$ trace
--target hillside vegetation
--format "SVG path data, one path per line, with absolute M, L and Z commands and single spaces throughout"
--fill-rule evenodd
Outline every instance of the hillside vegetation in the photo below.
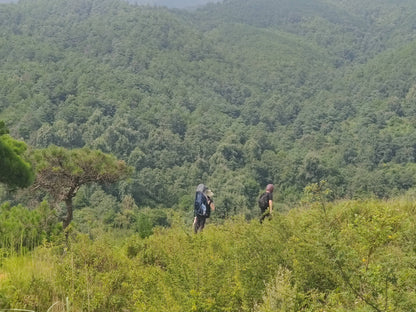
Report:
M 189 208 L 189 197 L 201 180 L 217 191 L 218 215 L 224 216 L 242 212 L 250 214 L 259 191 L 269 182 L 276 184 L 278 200 L 287 203 L 298 200 L 306 184 L 327 180 L 336 198 L 373 195 L 387 197 L 406 191 L 415 185 L 415 125 L 414 121 L 415 79 L 415 4 L 410 1 L 367 1 L 363 2 L 325 1 L 228 1 L 209 5 L 195 12 L 171 11 L 161 8 L 134 6 L 119 1 L 48 1 L 38 0 L 2 5 L 0 27 L 2 34 L 0 48 L 0 119 L 5 121 L 11 135 L 34 148 L 45 148 L 52 144 L 68 148 L 89 147 L 113 154 L 135 168 L 134 176 L 123 189 L 110 192 L 120 200 L 119 194 L 131 194 L 138 205 Z
M 143 239 L 136 235 L 116 235 L 102 232 L 91 236 L 74 233 L 70 235 L 69 248 L 63 251 L 57 235 L 52 243 L 44 243 L 27 256 L 17 256 L 15 252 L 1 258 L 0 283 L 0 306 L 4 308 L 17 307 L 45 312 L 53 303 L 63 311 L 259 311 L 412 311 L 415 304 L 414 292 L 416 271 L 414 266 L 415 202 L 410 198 L 391 201 L 345 201 L 334 204 L 317 201 L 292 210 L 286 214 L 276 214 L 272 220 L 264 223 L 248 222 L 240 218 L 233 218 L 218 226 L 209 225 L 202 234 L 195 235 L 175 217 L 171 229 L 157 228 L 152 236 Z M 6 221 L 5 215 L 22 208 L 2 206 L 0 222 L 3 228 Z M 48 210 L 38 211 L 35 224 L 41 224 Z M 5 245 L 13 237 L 2 235 L 2 251 L 10 250 Z M 12 221 L 17 224 L 26 220 L 22 218 Z
M 18 308 L 39 311 L 253 311 L 411 311 L 415 304 L 414 251 L 416 164 L 416 2 L 408 0 L 227 0 L 190 11 L 127 3 L 120 0 L 25 0 L 0 6 L 0 309 Z M 203 182 L 214 191 L 216 209 L 202 235 L 191 235 L 193 197 L 196 186 Z M 259 225 L 256 198 L 268 183 L 275 184 L 273 220 Z

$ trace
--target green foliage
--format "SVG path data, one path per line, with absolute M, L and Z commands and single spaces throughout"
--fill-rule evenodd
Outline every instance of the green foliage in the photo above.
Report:
M 108 184 L 117 182 L 122 179 L 128 177 L 132 170 L 132 168 L 126 165 L 124 161 L 119 161 L 112 155 L 104 153 L 98 150 L 91 150 L 87 148 L 71 150 L 55 146 L 50 146 L 49 148 L 35 151 L 32 156 L 34 162 L 37 175 L 34 185 L 34 190 L 39 189 L 48 193 L 57 203 L 64 202 L 66 206 L 66 216 L 64 219 L 64 228 L 68 226 L 73 217 L 73 200 L 81 186 L 94 183 L 101 184 Z
M 297 290 L 295 285 L 292 285 L 292 277 L 291 273 L 288 269 L 281 267 L 276 274 L 276 278 L 272 281 L 266 285 L 266 292 L 262 299 L 262 304 L 256 305 L 254 311 L 259 312 L 288 311 L 294 311 L 296 306 L 297 294 Z
M 377 1 L 229 0 L 191 12 L 133 5 L 116 0 L 91 1 L 38 0 L 0 6 L 0 118 L 10 126 L 0 123 L 0 181 L 10 187 L 27 187 L 35 179 L 25 156 L 26 144 L 37 149 L 33 153 L 37 185 L 57 201 L 67 204 L 66 227 L 72 219 L 72 207 L 76 210 L 75 222 L 66 230 L 68 245 L 63 245 L 57 222 L 61 207 L 51 211 L 46 201 L 32 211 L 18 204 L 1 204 L 0 306 L 46 311 L 51 305 L 68 297 L 72 311 L 341 311 L 412 311 L 415 305 L 414 200 L 379 201 L 367 198 L 387 198 L 414 191 L 416 181 L 415 122 L 416 93 L 414 1 Z M 194 189 L 201 181 L 214 190 L 216 209 L 202 235 L 192 235 L 190 227 Z M 255 218 L 255 201 L 261 187 L 273 181 L 277 206 L 293 207 L 303 194 L 302 205 L 263 223 L 246 221 Z M 113 187 L 89 183 L 114 182 L 130 173 L 129 165 L 135 167 L 132 180 Z M 344 197 L 363 200 L 330 202 Z M 4 191 L 1 197 L 13 197 Z M 177 215 L 165 208 L 177 209 Z
M 237 214 L 242 203 L 249 208 L 255 201 L 253 197 L 267 182 L 274 181 L 281 199 L 295 201 L 300 198 L 306 185 L 327 180 L 335 198 L 375 195 L 379 197 L 395 196 L 414 186 L 415 182 L 405 171 L 415 163 L 414 80 L 414 2 L 401 0 L 401 9 L 391 1 L 376 2 L 302 1 L 236 0 L 213 4 L 192 12 L 136 5 L 115 1 L 70 1 L 54 0 L 52 5 L 47 1 L 39 0 L 34 2 L 26 1 L 10 6 L 2 5 L 0 16 L 2 68 L 0 72 L 0 117 L 8 123 L 12 137 L 23 138 L 31 147 L 46 148 L 52 144 L 70 149 L 87 147 L 115 155 L 135 168 L 131 187 L 127 190 L 139 206 L 174 207 L 202 181 L 216 187 L 222 216 Z M 219 194 L 225 183 L 234 183 L 230 176 L 238 177 L 232 194 Z M 245 180 L 258 189 L 246 193 Z
M 327 186 L 327 182 L 323 180 L 318 183 L 313 183 L 306 186 L 304 190 L 304 194 L 306 199 L 306 202 L 311 203 L 316 203 L 321 206 L 322 209 L 324 213 L 326 213 L 326 209 L 325 205 L 331 193 L 331 191 Z
M 64 289 L 56 288 L 56 270 L 52 264 L 59 261 L 59 256 L 52 251 L 52 249 L 41 247 L 29 255 L 23 256 L 13 256 L 2 261 L 2 265 L 0 277 L 0 305 L 2 309 L 15 309 L 17 308 L 35 311 L 47 311 L 53 305 L 57 307 L 62 307 L 65 302 L 65 293 Z M 56 304 L 61 302 L 61 306 Z
M 71 311 L 113 311 L 117 310 L 162 311 L 319 311 L 323 309 L 334 311 L 411 311 L 414 305 L 415 271 L 414 267 L 415 207 L 413 200 L 397 199 L 393 201 L 368 200 L 364 201 L 345 201 L 327 204 L 325 212 L 312 201 L 309 206 L 298 207 L 285 214 L 275 214 L 274 218 L 262 224 L 246 221 L 242 218 L 233 218 L 218 226 L 208 224 L 203 233 L 196 235 L 179 221 L 170 228 L 156 228 L 152 235 L 144 237 L 139 233 L 120 238 L 119 233 L 103 232 L 92 239 L 89 235 L 73 232 L 69 237 L 67 248 L 63 254 L 57 254 L 60 249 L 54 244 L 35 248 L 29 262 L 27 256 L 3 258 L 0 276 L 2 305 L 35 309 L 48 306 L 67 297 Z M 31 284 L 39 287 L 38 293 L 34 293 Z M 33 271 L 42 264 L 42 270 Z
M 348 310 L 359 309 L 366 306 L 377 311 L 401 310 L 394 302 L 395 294 L 403 293 L 397 287 L 397 276 L 401 270 L 407 271 L 406 265 L 401 262 L 411 254 L 407 254 L 408 249 L 399 243 L 399 233 L 410 231 L 408 218 L 413 219 L 409 214 L 413 209 L 411 203 L 394 202 L 390 203 L 370 202 L 347 202 L 328 208 L 326 215 L 318 210 L 311 210 L 307 217 L 301 220 L 306 223 L 298 223 L 297 227 L 302 230 L 294 236 L 294 271 L 303 282 L 296 286 L 307 289 L 313 288 L 330 295 L 327 303 L 329 307 L 343 307 Z M 355 304 L 350 300 L 357 300 Z
M 34 179 L 34 175 L 30 163 L 25 158 L 24 154 L 26 150 L 27 146 L 24 142 L 15 140 L 11 136 L 7 135 L 9 131 L 6 127 L 3 121 L 0 121 L 0 183 L 4 183 L 10 187 L 26 187 L 32 184 Z
M 75 262 L 66 257 L 60 268 L 62 272 L 62 283 L 74 285 L 72 297 L 84 296 L 85 300 L 78 301 L 77 305 L 84 304 L 80 309 L 90 308 L 91 310 L 125 308 L 154 311 L 161 310 L 172 311 L 191 310 L 200 311 L 209 310 L 218 311 L 224 309 L 235 310 L 242 306 L 249 306 L 261 292 L 263 278 L 273 272 L 273 267 L 267 264 L 270 259 L 261 256 L 266 246 L 259 244 L 257 235 L 264 236 L 259 228 L 253 233 L 244 221 L 236 220 L 220 229 L 207 231 L 203 236 L 195 236 L 185 232 L 180 228 L 161 230 L 144 240 L 138 236 L 130 238 L 122 249 L 111 244 L 108 238 L 94 242 L 79 238 L 71 244 L 71 257 Z M 109 288 L 95 288 L 105 280 L 107 275 Z M 119 293 L 123 301 L 118 301 L 120 306 L 115 305 Z M 247 238 L 236 244 L 238 236 Z M 96 252 L 89 253 L 91 242 Z M 266 268 L 260 272 L 255 272 L 253 268 Z M 89 276 L 85 276 L 85 270 L 88 266 Z M 87 298 L 86 287 L 89 288 L 89 301 Z M 127 298 L 124 294 L 127 290 L 131 293 Z M 258 246 L 249 248 L 255 241 Z M 238 232 L 230 232 L 230 227 Z M 250 287 L 257 284 L 260 288 Z M 279 250 L 276 245 L 272 250 Z M 277 258 L 282 257 L 275 252 Z M 83 281 L 91 283 L 87 286 Z M 137 285 L 132 290 L 131 285 Z M 227 236 L 229 240 L 223 240 Z M 117 275 L 117 281 L 113 278 Z
M 9 203 L 6 202 L 0 206 L 0 235 L 2 238 L 0 244 L 0 248 L 4 254 L 8 255 L 19 254 L 24 254 L 45 242 L 59 240 L 60 227 L 57 219 L 53 212 L 46 203 L 42 203 L 34 210 L 30 210 L 20 205 L 12 207 Z

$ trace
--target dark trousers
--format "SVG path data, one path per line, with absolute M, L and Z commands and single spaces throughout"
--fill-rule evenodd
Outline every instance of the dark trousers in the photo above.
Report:
M 196 216 L 194 220 L 194 224 L 193 225 L 195 234 L 196 233 L 199 231 L 202 231 L 205 225 L 206 219 L 206 217 L 200 216 Z
M 268 206 L 266 209 L 263 209 L 261 210 L 260 223 L 263 223 L 264 220 L 267 216 L 270 220 L 270 215 L 271 217 Z

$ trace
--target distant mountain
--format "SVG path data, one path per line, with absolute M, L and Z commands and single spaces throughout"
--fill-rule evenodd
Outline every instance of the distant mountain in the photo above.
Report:
M 195 8 L 200 7 L 209 3 L 220 2 L 223 0 L 129 0 L 127 1 L 134 4 L 145 5 L 160 6 L 164 6 L 170 8 Z
M 128 2 L 133 4 L 144 5 L 157 6 L 161 6 L 171 8 L 186 9 L 193 8 L 197 8 L 205 5 L 209 3 L 217 3 L 223 0 L 125 0 Z M 0 0 L 0 4 L 3 3 L 15 3 L 20 0 Z
M 144 6 L 113 0 L 20 0 L 17 5 L 2 6 L 0 16 L 0 120 L 4 120 L 13 137 L 22 139 L 34 148 L 43 148 L 52 144 L 69 148 L 89 147 L 112 153 L 136 168 L 131 184 L 119 191 L 131 194 L 139 206 L 174 206 L 189 207 L 189 195 L 202 180 L 216 192 L 216 216 L 226 216 L 251 208 L 260 189 L 272 181 L 282 202 L 297 201 L 307 185 L 325 180 L 331 188 L 333 198 L 373 195 L 386 197 L 416 188 L 416 55 L 416 3 L 406 0 L 350 0 L 226 0 L 194 10 L 169 10 L 161 5 L 186 6 L 190 1 L 139 0 L 152 5 Z M 209 2 L 200 0 L 191 2 L 196 5 Z

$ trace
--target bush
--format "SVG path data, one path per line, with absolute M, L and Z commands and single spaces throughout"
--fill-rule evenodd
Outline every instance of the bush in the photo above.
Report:
M 68 249 L 38 247 L 28 256 L 15 257 L 5 256 L 0 277 L 0 298 L 5 306 L 33 309 L 43 309 L 68 296 L 72 311 L 184 311 L 253 311 L 257 312 L 286 311 L 411 311 L 415 305 L 414 292 L 416 278 L 414 241 L 416 237 L 415 217 L 416 205 L 411 201 L 402 200 L 388 201 L 369 200 L 326 203 L 323 210 L 321 203 L 313 201 L 285 214 L 274 214 L 274 218 L 261 224 L 257 221 L 247 222 L 242 216 L 227 220 L 221 225 L 208 224 L 202 233 L 194 235 L 191 228 L 176 221 L 170 228 L 155 227 L 151 236 L 142 237 L 139 232 L 121 240 L 117 234 L 102 232 L 93 239 L 87 235 L 74 233 L 68 237 Z

